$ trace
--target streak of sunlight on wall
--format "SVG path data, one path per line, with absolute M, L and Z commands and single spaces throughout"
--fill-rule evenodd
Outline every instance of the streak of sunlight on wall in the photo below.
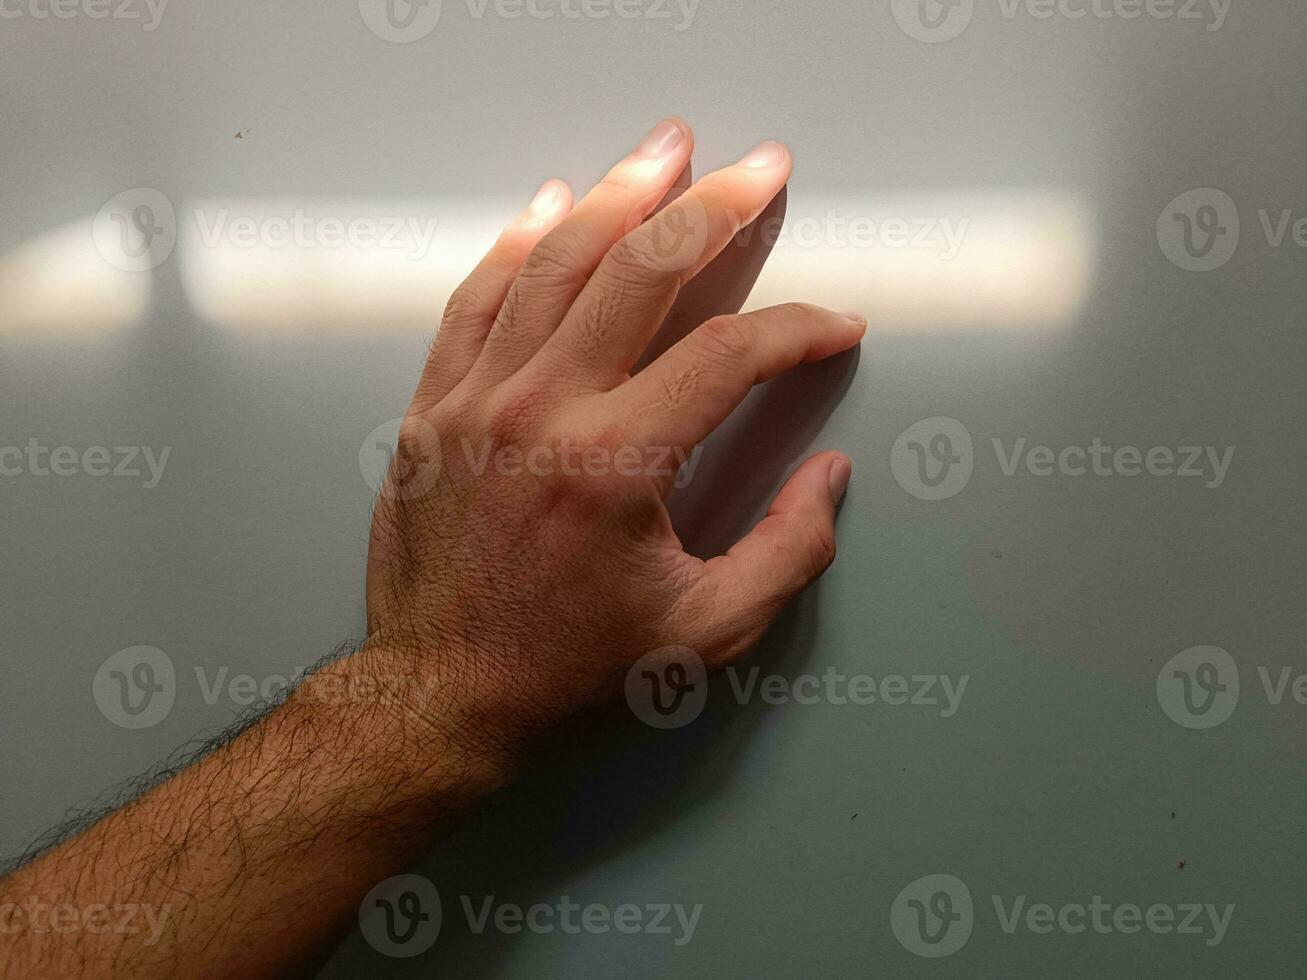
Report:
M 1089 213 L 1076 198 L 1056 192 L 945 192 L 887 197 L 792 198 L 784 226 L 757 225 L 732 247 L 758 236 L 776 245 L 748 304 L 751 308 L 794 299 L 866 311 L 879 331 L 1056 330 L 1071 324 L 1092 284 L 1096 255 L 1095 231 Z M 302 209 L 304 232 L 297 243 L 283 243 L 280 229 L 294 209 L 278 202 L 211 202 L 190 207 L 180 238 L 182 282 L 200 315 L 231 328 L 261 330 L 392 328 L 420 323 L 434 328 L 445 298 L 470 270 L 516 208 L 512 202 L 454 207 L 448 204 L 325 203 Z M 367 234 L 338 241 L 336 230 L 357 221 Z M 246 219 L 244 240 L 232 235 L 232 214 Z M 386 234 L 371 238 L 369 221 Z M 335 219 L 327 236 L 322 222 Z
M 153 284 L 150 272 L 122 269 L 105 260 L 94 242 L 91 220 L 74 223 L 32 239 L 0 255 L 0 336 L 30 335 L 77 336 L 138 323 L 150 306 Z
M 866 313 L 878 333 L 901 331 L 1048 331 L 1066 328 L 1073 322 L 1093 284 L 1097 255 L 1097 233 L 1088 210 L 1075 198 L 1054 192 L 952 192 L 878 199 L 861 204 L 851 197 L 817 209 L 791 206 L 772 257 L 749 300 L 749 309 L 797 299 Z
M 1052 191 L 938 191 L 877 197 L 792 195 L 784 223 L 762 222 L 745 231 L 730 248 L 766 242 L 775 246 L 747 308 L 798 300 L 866 312 L 879 331 L 1051 331 L 1072 324 L 1093 284 L 1098 240 L 1091 214 L 1077 197 Z M 382 201 L 370 199 L 295 201 L 261 200 L 186 201 L 175 213 L 176 250 L 162 261 L 175 262 L 185 298 L 197 315 L 220 327 L 252 332 L 435 330 L 445 299 L 481 256 L 521 202 Z M 0 335 L 27 332 L 71 334 L 131 325 L 147 312 L 152 298 L 152 274 L 106 258 L 89 221 L 71 224 L 0 255 Z

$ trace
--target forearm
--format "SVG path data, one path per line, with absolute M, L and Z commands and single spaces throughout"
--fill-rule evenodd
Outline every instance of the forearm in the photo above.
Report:
M 706 561 L 684 549 L 665 503 L 703 443 L 757 383 L 855 347 L 866 330 L 865 318 L 801 304 L 716 316 L 676 342 L 662 333 L 682 285 L 707 268 L 783 190 L 793 163 L 786 148 L 770 140 L 676 196 L 679 175 L 688 174 L 693 136 L 680 119 L 661 122 L 573 212 L 570 188 L 549 180 L 450 300 L 416 394 L 403 418 L 374 509 L 366 587 L 370 646 L 314 675 L 260 724 L 0 883 L 0 929 L 9 948 L 0 971 L 11 975 L 276 975 L 303 969 L 326 939 L 356 915 L 361 897 L 423 849 L 438 818 L 499 786 L 526 739 L 620 696 L 650 663 L 687 677 L 741 658 L 785 604 L 834 560 L 836 508 L 852 475 L 852 461 L 833 451 L 812 457 L 789 477 L 762 521 L 725 553 Z M 92 911 L 134 905 L 151 911 L 154 929 L 89 928 Z
M 507 760 L 501 739 L 471 740 L 480 725 L 464 688 L 432 670 L 430 660 L 372 645 L 308 677 L 286 702 L 234 740 L 0 883 L 0 925 L 6 949 L 5 976 L 159 975 L 185 966 L 187 976 L 280 975 L 307 958 L 357 914 L 358 900 L 370 887 L 420 853 L 439 817 L 467 804 L 503 781 Z

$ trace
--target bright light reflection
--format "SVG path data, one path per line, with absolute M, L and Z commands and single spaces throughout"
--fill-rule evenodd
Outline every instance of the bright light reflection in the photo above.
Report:
M 747 304 L 750 309 L 795 300 L 866 312 L 878 331 L 1050 331 L 1072 324 L 1094 282 L 1098 240 L 1090 213 L 1077 197 L 1057 192 L 942 192 L 876 197 L 792 195 L 784 226 L 754 227 L 750 233 L 776 242 L 769 261 Z M 198 315 L 225 328 L 255 332 L 435 330 L 444 301 L 521 207 L 523 202 L 355 201 L 197 200 L 178 206 L 175 263 L 186 298 Z M 0 256 L 0 333 L 85 331 L 124 326 L 140 320 L 152 303 L 151 273 L 119 269 L 100 257 L 88 221 L 69 225 Z
M 1073 197 L 1054 193 L 1022 192 L 948 193 L 906 196 L 863 202 L 848 197 L 816 209 L 792 202 L 773 254 L 747 304 L 750 309 L 797 300 L 866 313 L 878 333 L 901 331 L 1049 331 L 1072 324 L 1093 283 L 1098 236 L 1086 208 Z
M 191 305 L 204 318 L 232 329 L 265 331 L 386 329 L 436 326 L 447 295 L 492 244 L 500 229 L 523 205 L 475 214 L 437 202 L 333 201 L 312 202 L 205 200 L 189 202 L 179 209 L 178 257 L 182 284 Z
M 126 326 L 139 321 L 149 309 L 153 288 L 151 273 L 119 269 L 107 262 L 97 250 L 92 233 L 92 222 L 87 218 L 24 243 L 0 256 L 0 335 L 77 335 Z
M 877 198 L 793 196 L 783 228 L 757 228 L 753 233 L 775 237 L 776 245 L 748 304 L 750 309 L 796 299 L 867 312 L 878 331 L 1049 331 L 1071 324 L 1091 287 L 1096 263 L 1096 233 L 1088 211 L 1075 197 L 1055 192 L 1001 192 L 987 191 L 897 195 Z M 508 200 L 472 207 L 434 201 L 422 203 L 328 202 L 298 208 L 311 218 L 334 217 L 345 223 L 369 216 L 392 226 L 392 245 L 325 242 L 311 235 L 300 242 L 236 241 L 230 233 L 214 233 L 222 216 L 242 215 L 261 227 L 292 214 L 295 206 L 272 202 L 200 201 L 180 210 L 182 282 L 199 314 L 229 328 L 266 330 L 435 327 L 445 298 L 470 270 L 522 203 Z

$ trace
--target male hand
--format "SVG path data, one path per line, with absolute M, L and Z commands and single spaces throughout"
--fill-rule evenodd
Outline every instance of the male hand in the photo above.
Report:
M 803 362 L 823 359 L 859 343 L 866 321 L 803 304 L 711 319 L 632 376 L 681 289 L 778 195 L 791 173 L 791 154 L 779 143 L 763 143 L 734 165 L 708 175 L 657 211 L 690 159 L 693 136 L 683 121 L 662 122 L 573 209 L 567 185 L 550 180 L 452 297 L 401 432 L 399 448 L 374 513 L 367 584 L 368 626 L 374 644 L 407 652 L 416 669 L 463 693 L 456 719 L 429 718 L 469 751 L 511 750 L 532 734 L 621 691 L 626 672 L 643 655 L 667 646 L 690 647 L 711 669 L 749 650 L 786 602 L 834 560 L 834 511 L 852 472 L 848 458 L 827 452 L 806 461 L 783 488 L 765 519 L 725 555 L 704 562 L 684 552 L 664 507 L 678 467 L 756 385 Z
M 419 856 L 441 818 L 503 782 L 531 735 L 619 692 L 628 669 L 645 654 L 666 646 L 687 646 L 713 667 L 746 651 L 789 597 L 825 569 L 834 556 L 834 508 L 850 477 L 850 461 L 832 452 L 809 459 L 783 488 L 767 517 L 726 555 L 704 562 L 683 552 L 664 507 L 676 467 L 758 383 L 804 361 L 827 357 L 859 342 L 865 322 L 803 305 L 713 319 L 631 375 L 684 283 L 704 267 L 782 189 L 791 169 L 787 150 L 763 143 L 737 165 L 707 176 L 648 220 L 688 163 L 692 136 L 683 123 L 668 120 L 572 210 L 567 187 L 550 181 L 452 298 L 404 427 L 374 517 L 367 584 L 369 637 L 363 648 L 308 675 L 284 703 L 244 730 L 214 742 L 194 763 L 0 880 L 0 910 L 7 910 L 3 976 L 281 976 L 306 969 L 358 910 L 369 889 Z M 15 909 L 156 909 L 163 927 L 156 933 L 88 931 L 65 937 Z

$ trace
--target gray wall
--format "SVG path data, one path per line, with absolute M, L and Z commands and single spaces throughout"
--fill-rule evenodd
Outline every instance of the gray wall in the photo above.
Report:
M 494 231 L 547 175 L 585 187 L 659 116 L 677 111 L 696 127 L 700 173 L 775 135 L 795 149 L 788 227 L 749 305 L 794 297 L 867 310 L 872 326 L 861 353 L 772 384 L 709 447 L 675 517 L 703 549 L 730 540 L 808 447 L 840 447 L 856 460 L 836 567 L 784 617 L 749 664 L 770 675 L 931 675 L 965 687 L 957 705 L 739 702 L 725 677 L 693 725 L 657 733 L 633 721 L 569 747 L 419 867 L 443 897 L 443 928 L 429 953 L 401 961 L 351 935 L 324 975 L 575 976 L 1290 976 L 1301 970 L 1307 708 L 1293 699 L 1303 657 L 1303 253 L 1292 224 L 1305 215 L 1304 12 L 1297 3 L 1251 2 L 1164 19 L 1179 6 L 1098 3 L 1108 18 L 965 0 L 932 32 L 911 0 L 871 3 L 713 2 L 663 18 L 509 18 L 450 0 L 430 33 L 430 6 L 400 43 L 383 40 L 373 4 L 172 0 L 159 19 L 36 18 L 26 0 L 0 27 L 0 447 L 24 447 L 1 479 L 0 856 L 10 857 L 67 811 L 241 711 L 224 680 L 285 676 L 362 631 L 370 434 L 404 409 L 441 301 Z M 470 933 L 460 896 L 478 908 L 487 894 L 498 903 L 703 904 L 692 940 L 662 934 Z M 1234 907 L 1219 943 L 1204 909 L 1192 935 L 1121 929 L 1040 932 L 1002 924 L 1019 901 Z M 95 701 L 97 673 L 113 653 L 154 646 L 174 669 L 171 709 L 129 719 Z M 26 460 L 30 439 L 45 447 L 171 447 L 161 476 L 100 476 L 95 454 L 58 475 Z M 436 220 L 434 236 L 405 232 L 403 248 L 336 245 L 329 220 Z M 1000 461 L 1022 446 L 1156 448 L 1151 474 L 1126 453 L 1079 477 L 1076 454 Z M 910 902 L 945 893 L 959 916 L 939 945 L 922 941 Z M 1212 447 L 1224 475 L 1168 476 L 1161 447 Z M 139 259 L 116 246 L 121 217 L 161 229 Z M 275 221 L 300 211 L 313 223 L 307 244 L 279 247 Z

